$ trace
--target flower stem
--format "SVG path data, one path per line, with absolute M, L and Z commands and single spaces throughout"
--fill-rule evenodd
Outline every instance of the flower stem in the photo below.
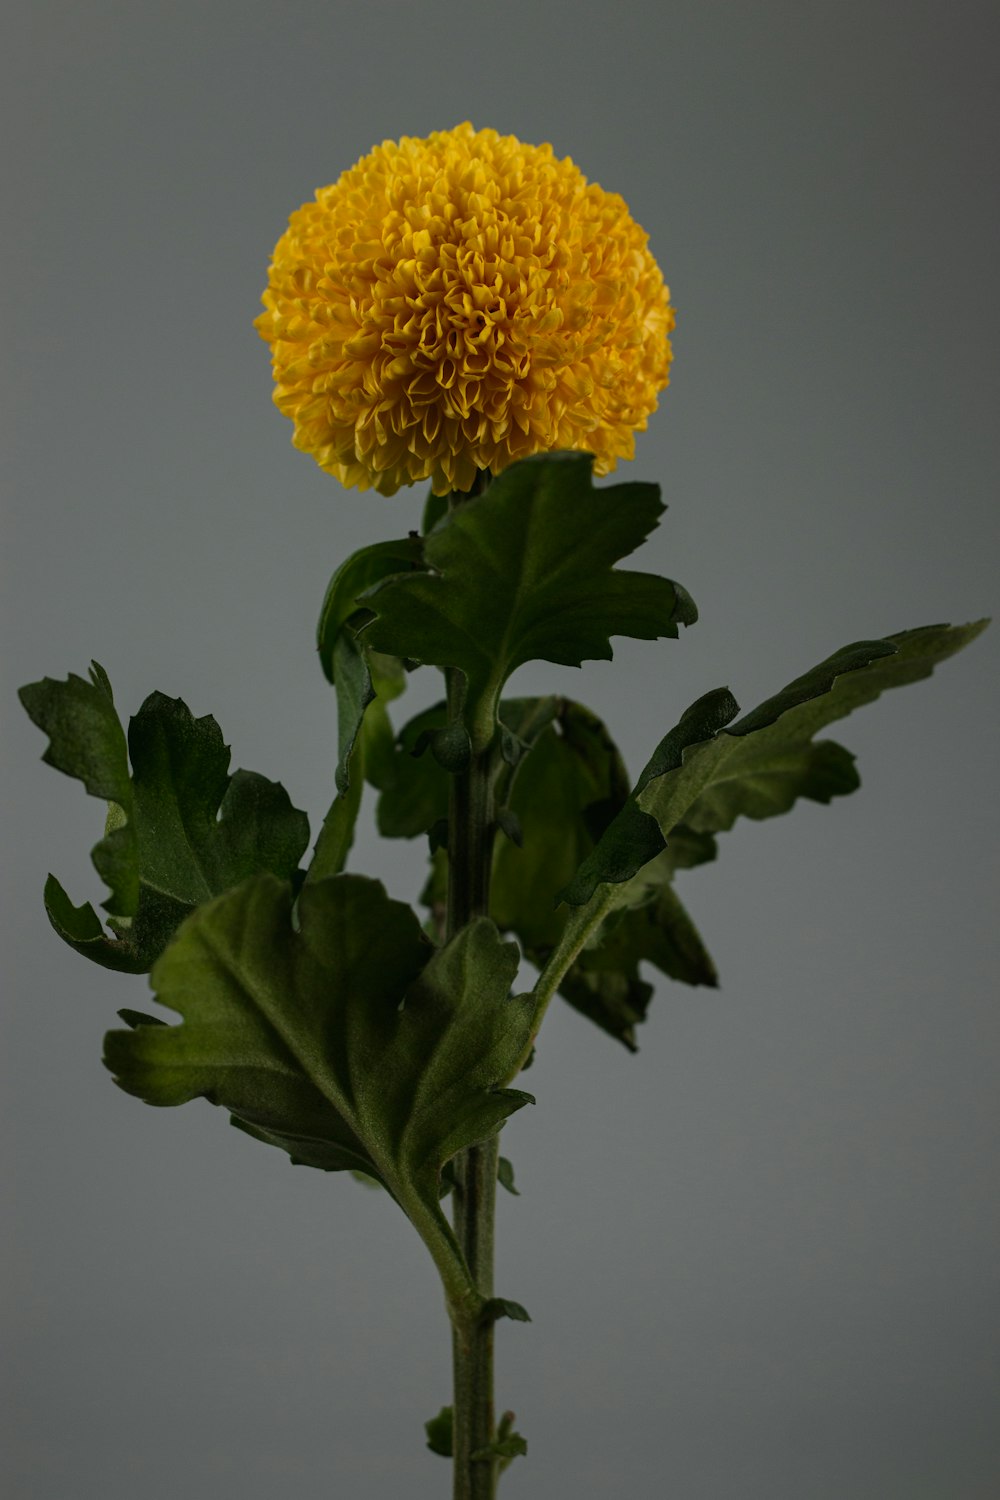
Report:
M 493 1320 L 477 1316 L 453 1316 L 454 1409 L 453 1414 L 454 1500 L 495 1500 L 498 1465 L 495 1458 L 473 1458 L 495 1439 L 493 1384 Z M 472 754 L 466 770 L 452 778 L 448 825 L 449 876 L 446 937 L 453 937 L 470 919 L 488 913 L 493 829 L 491 750 Z M 498 1141 L 494 1140 L 465 1150 L 455 1159 L 454 1222 L 456 1237 L 477 1290 L 486 1300 L 493 1295 L 493 1260 Z M 449 717 L 456 718 L 461 710 L 463 686 L 459 674 L 448 671 Z

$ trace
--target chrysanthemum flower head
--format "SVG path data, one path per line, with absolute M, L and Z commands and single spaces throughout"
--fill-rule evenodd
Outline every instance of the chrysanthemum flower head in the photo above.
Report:
M 668 378 L 674 317 L 662 275 L 623 199 L 588 181 L 570 159 L 557 159 L 550 145 L 534 146 L 467 124 L 423 138 L 384 142 L 293 214 L 276 248 L 257 328 L 272 350 L 276 404 L 295 423 L 294 443 L 345 484 L 392 494 L 402 485 L 430 478 L 435 494 L 471 489 L 479 469 L 497 473 L 515 460 L 544 450 L 585 450 L 595 454 L 595 473 L 606 474 L 634 451 L 634 432 L 643 429 Z

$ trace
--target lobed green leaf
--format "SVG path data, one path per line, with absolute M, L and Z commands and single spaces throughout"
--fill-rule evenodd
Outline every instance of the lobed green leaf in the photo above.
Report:
M 627 802 L 629 783 L 624 764 L 604 724 L 586 708 L 564 699 L 502 700 L 500 720 L 518 751 L 503 760 L 497 777 L 498 823 L 510 822 L 522 840 L 498 841 L 494 849 L 490 910 L 501 929 L 516 935 L 528 957 L 540 966 L 561 937 L 568 916 L 555 897 Z M 636 1024 L 643 1018 L 653 988 L 639 977 L 639 962 L 648 961 L 670 976 L 691 984 L 716 984 L 715 969 L 689 916 L 669 886 L 674 867 L 655 863 L 656 880 L 640 882 L 627 898 L 635 913 L 619 913 L 598 932 L 560 984 L 560 993 L 573 1007 L 634 1050 Z M 448 777 L 427 753 L 416 758 L 413 752 L 446 718 L 443 703 L 415 718 L 400 733 L 395 775 L 379 800 L 379 830 L 392 836 L 414 836 L 430 827 L 447 811 Z M 637 835 L 649 859 L 663 849 L 664 840 L 654 820 L 636 809 L 615 827 L 626 834 L 620 858 L 635 863 Z M 433 908 L 444 907 L 448 869 L 442 853 L 436 859 L 423 900 Z
M 570 665 L 613 656 L 609 637 L 617 634 L 646 639 L 677 636 L 679 626 L 696 620 L 695 607 L 683 588 L 655 575 L 615 570 L 613 565 L 643 542 L 664 509 L 656 486 L 635 483 L 594 490 L 591 478 L 592 458 L 585 454 L 541 455 L 510 466 L 482 493 L 459 506 L 422 541 L 424 570 L 387 577 L 363 596 L 375 617 L 362 628 L 362 636 L 379 650 L 462 671 L 468 687 L 463 717 L 477 752 L 493 739 L 501 687 L 517 667 L 535 658 Z
M 293 808 L 284 787 L 250 771 L 229 772 L 230 752 L 213 717 L 194 718 L 184 702 L 154 692 L 130 721 L 127 739 L 115 710 L 107 675 L 94 663 L 89 682 L 72 674 L 64 683 L 49 678 L 21 689 L 21 699 L 31 718 L 51 738 L 43 760 L 82 781 L 90 794 L 110 800 L 105 836 L 93 850 L 93 863 L 110 890 L 104 903 L 115 938 L 109 938 L 91 904 L 76 906 L 51 874 L 45 888 L 45 906 L 53 927 L 71 947 L 107 967 L 130 972 L 146 972 L 190 911 L 258 871 L 267 870 L 280 878 L 293 877 L 309 837 L 306 815 Z
M 731 828 L 737 817 L 763 818 L 789 810 L 800 795 L 822 803 L 859 785 L 850 754 L 831 742 L 812 743 L 812 737 L 828 724 L 877 699 L 883 692 L 928 677 L 937 664 L 970 643 L 984 627 L 985 621 L 967 626 L 930 626 L 843 648 L 684 758 L 683 763 L 662 768 L 655 761 L 640 780 L 636 801 L 656 820 L 668 841 L 672 829 L 683 823 L 696 834 L 711 834 Z
M 501 1087 L 529 1036 L 530 1006 L 526 997 L 508 998 L 519 958 L 486 918 L 471 923 L 441 950 L 432 947 L 410 907 L 389 899 L 379 882 L 344 874 L 303 886 L 292 922 L 292 887 L 264 873 L 202 907 L 185 924 L 152 970 L 157 1000 L 183 1018 L 182 1024 L 110 1032 L 104 1058 L 120 1087 L 153 1105 L 177 1105 L 200 1095 L 230 1111 L 234 1124 L 259 1140 L 283 1148 L 299 1165 L 364 1172 L 385 1185 L 428 1239 L 454 1244 L 439 1206 L 442 1167 L 457 1152 L 492 1136 L 531 1096 Z

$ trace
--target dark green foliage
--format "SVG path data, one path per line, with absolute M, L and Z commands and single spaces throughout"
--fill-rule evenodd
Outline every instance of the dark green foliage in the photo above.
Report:
M 563 698 L 501 699 L 502 686 L 517 667 L 536 658 L 569 665 L 611 656 L 611 636 L 673 637 L 697 615 L 685 591 L 667 580 L 614 567 L 645 538 L 663 510 L 656 487 L 636 483 L 593 489 L 589 456 L 569 453 L 520 462 L 462 504 L 429 503 L 424 535 L 361 549 L 333 575 L 318 623 L 319 659 L 337 694 L 336 792 L 307 873 L 298 870 L 309 828 L 280 785 L 237 770 L 212 718 L 195 719 L 181 701 L 153 694 L 123 731 L 104 670 L 23 688 L 24 707 L 50 738 L 44 758 L 109 804 L 105 831 L 92 856 L 107 889 L 108 934 L 91 904 L 76 906 L 52 875 L 44 897 L 51 924 L 76 949 L 110 968 L 152 973 L 158 1000 L 183 1018 L 178 1025 L 130 1008 L 106 1041 L 106 1061 L 123 1089 L 160 1106 L 202 1096 L 227 1109 L 238 1128 L 315 1168 L 346 1171 L 386 1187 L 412 1218 L 442 1270 L 453 1307 L 475 1308 L 477 1295 L 441 1208 L 457 1153 L 492 1136 L 530 1096 L 509 1089 L 552 990 L 630 1048 L 653 993 L 642 964 L 691 986 L 715 986 L 716 968 L 674 888 L 675 873 L 715 858 L 718 837 L 741 817 L 764 819 L 787 811 L 802 797 L 824 804 L 858 787 L 853 755 L 817 732 L 893 687 L 920 679 L 984 628 L 936 626 L 845 647 L 743 718 L 727 688 L 702 696 L 658 745 L 633 789 L 607 728 L 588 710 Z M 449 791 L 476 755 L 488 755 L 492 911 L 435 948 L 412 912 L 371 881 L 342 874 L 366 781 L 379 790 L 378 827 L 387 836 L 428 836 L 433 866 L 427 894 L 437 932 L 446 892 Z M 442 704 L 421 713 L 395 738 L 386 707 L 403 689 L 407 669 L 422 662 L 450 669 L 451 717 Z M 545 975 L 534 997 L 510 997 L 519 954 L 499 933 L 510 932 Z M 508 1426 L 482 1455 L 506 1462 L 525 1445 Z M 480 1299 L 478 1318 L 528 1318 L 518 1303 Z M 444 1411 L 427 1429 L 431 1448 L 451 1452 Z M 516 1193 L 510 1161 L 499 1158 L 498 1182 Z
M 859 783 L 851 754 L 835 743 L 812 740 L 818 730 L 878 697 L 883 691 L 929 676 L 935 665 L 969 643 L 985 626 L 982 622 L 964 627 L 933 626 L 843 648 L 734 724 L 735 702 L 725 688 L 699 699 L 658 747 L 636 785 L 633 804 L 656 822 L 669 850 L 678 837 L 682 849 L 675 865 L 698 862 L 714 853 L 714 834 L 730 829 L 739 816 L 761 819 L 788 811 L 801 796 L 823 803 L 855 789 Z M 571 904 L 584 904 L 599 886 L 632 878 L 619 853 L 628 839 L 627 812 L 613 823 L 563 895 Z
M 420 713 L 403 727 L 398 736 L 394 756 L 383 781 L 376 815 L 379 832 L 385 836 L 410 838 L 429 833 L 434 826 L 447 818 L 450 777 L 435 749 L 447 731 L 447 709 L 443 701 Z M 505 744 L 517 747 L 517 755 L 511 758 L 502 757 L 496 772 L 494 795 L 498 806 L 505 807 L 518 761 L 552 722 L 562 700 L 550 697 L 538 699 L 508 699 L 500 704 L 501 728 Z
M 559 992 L 573 1008 L 633 1052 L 638 1051 L 635 1036 L 635 1027 L 645 1019 L 654 991 L 652 985 L 638 977 L 635 965 L 630 963 L 626 971 L 619 969 L 602 970 L 590 968 L 582 961 L 577 961 L 570 968 L 559 985 Z M 593 950 L 599 953 L 599 938 Z
M 437 1416 L 428 1420 L 424 1425 L 427 1436 L 427 1447 L 434 1453 L 448 1459 L 453 1458 L 453 1407 L 447 1406 L 442 1408 Z
M 502 685 L 519 665 L 537 659 L 572 665 L 612 656 L 610 637 L 616 634 L 642 638 L 677 637 L 679 626 L 696 620 L 694 604 L 680 586 L 653 575 L 615 570 L 613 565 L 640 545 L 663 511 L 657 486 L 632 483 L 595 491 L 591 481 L 592 458 L 584 453 L 532 457 L 505 470 L 483 493 L 459 506 L 422 541 L 424 570 L 389 576 L 364 596 L 375 617 L 361 633 L 378 650 L 463 672 L 467 689 L 463 715 L 474 749 L 481 750 L 492 740 Z
M 419 538 L 411 536 L 400 540 L 380 543 L 361 549 L 349 557 L 333 575 L 324 600 L 317 629 L 317 641 L 321 664 L 329 681 L 335 684 L 337 676 L 335 648 L 347 622 L 366 610 L 361 595 L 390 575 L 422 567 Z
M 421 566 L 419 540 L 412 536 L 364 548 L 347 559 L 332 577 L 324 600 L 317 629 L 317 642 L 322 669 L 335 689 L 337 704 L 337 761 L 334 779 L 337 795 L 324 820 L 308 878 L 313 881 L 342 871 L 354 837 L 364 781 L 379 787 L 393 753 L 393 733 L 385 706 L 403 691 L 405 684 L 403 661 L 377 652 L 358 641 L 357 629 L 370 615 L 361 596 L 386 575 Z
M 477 1450 L 472 1456 L 473 1461 L 499 1460 L 498 1472 L 502 1474 L 516 1456 L 527 1456 L 527 1441 L 519 1434 L 513 1430 L 514 1413 L 508 1411 L 503 1414 L 498 1425 L 496 1438 L 485 1448 Z
M 20 697 L 31 718 L 51 739 L 43 759 L 83 782 L 89 792 L 110 802 L 105 836 L 93 850 L 93 863 L 111 891 L 104 903 L 115 938 L 109 938 L 91 904 L 75 906 L 52 875 L 45 887 L 45 906 L 55 930 L 74 948 L 109 968 L 146 973 L 184 918 L 199 905 L 261 870 L 291 879 L 309 839 L 306 815 L 293 808 L 282 786 L 252 772 L 229 773 L 230 752 L 213 717 L 194 718 L 183 702 L 154 692 L 130 721 L 127 740 L 115 710 L 107 675 L 95 663 L 89 682 L 72 674 L 65 683 L 49 679 L 23 688 Z
M 631 1050 L 636 1050 L 635 1026 L 644 1019 L 654 989 L 641 978 L 639 964 L 648 962 L 666 976 L 689 985 L 715 987 L 718 982 L 715 966 L 693 921 L 671 885 L 673 869 L 664 855 L 648 864 L 627 892 L 632 904 L 614 909 L 563 979 L 559 992 L 577 1009 Z
M 599 884 L 624 882 L 630 879 L 665 847 L 664 837 L 655 818 L 640 808 L 634 795 L 623 800 L 622 808 L 604 832 L 597 849 L 582 862 L 571 880 L 560 891 L 560 899 L 574 905 L 581 905 L 590 899 Z M 653 776 L 680 766 L 687 751 L 712 736 L 738 713 L 738 705 L 727 689 L 703 696 L 685 712 L 679 724 L 664 737 L 639 780 L 636 791 L 640 791 Z
M 490 909 L 499 927 L 516 935 L 525 953 L 540 966 L 560 938 L 568 913 L 555 900 L 610 823 L 622 834 L 620 863 L 630 876 L 665 847 L 656 821 L 628 802 L 629 779 L 620 755 L 603 723 L 590 711 L 564 698 L 502 700 L 500 722 L 516 752 L 500 759 L 496 777 L 499 824 L 510 823 L 522 838 L 495 842 Z M 673 870 L 656 865 L 656 882 L 642 884 L 630 895 L 637 911 L 615 914 L 613 943 L 600 938 L 581 955 L 560 986 L 560 993 L 575 1008 L 632 1048 L 636 1023 L 642 1019 L 653 988 L 639 977 L 639 961 L 651 962 L 667 975 L 691 984 L 715 984 L 715 969 L 678 897 L 667 886 Z M 441 703 L 413 719 L 400 733 L 394 775 L 388 780 L 378 805 L 378 828 L 386 835 L 412 837 L 428 830 L 447 811 L 448 777 L 429 753 L 413 753 L 447 717 Z M 437 858 L 423 899 L 432 907 L 444 905 L 448 867 L 442 852 Z
M 498 1161 L 497 1175 L 499 1184 L 508 1192 L 514 1195 L 519 1195 L 519 1191 L 515 1185 L 513 1166 L 507 1157 L 499 1156 Z
M 292 925 L 292 888 L 263 874 L 205 905 L 190 919 L 155 966 L 151 980 L 159 1002 L 183 1016 L 183 1024 L 110 1032 L 104 1058 L 120 1087 L 154 1105 L 176 1105 L 201 1095 L 231 1112 L 234 1123 L 253 1137 L 285 1149 L 294 1162 L 329 1170 L 354 1169 L 380 1180 L 413 1218 L 433 1219 L 439 1231 L 449 1234 L 439 1208 L 441 1168 L 457 1151 L 491 1136 L 530 1096 L 503 1088 L 530 1033 L 528 998 L 508 999 L 517 966 L 516 947 L 502 943 L 492 922 L 479 918 L 440 950 L 428 942 L 411 908 L 389 899 L 379 882 L 346 874 L 303 886 Z
M 528 954 L 537 954 L 556 944 L 566 917 L 556 906 L 555 897 L 627 798 L 629 783 L 624 764 L 603 723 L 592 712 L 569 700 L 558 699 L 554 715 L 513 771 L 509 803 L 522 832 L 522 846 L 506 840 L 498 841 L 494 862 L 491 909 L 500 928 L 515 932 Z
M 650 993 L 638 976 L 636 960 L 647 959 L 674 977 L 709 985 L 715 983 L 714 968 L 698 934 L 669 886 L 675 871 L 715 858 L 717 833 L 730 829 L 740 815 L 760 820 L 789 810 L 800 796 L 824 803 L 859 786 L 853 755 L 834 742 L 812 740 L 816 731 L 891 688 L 928 676 L 935 664 L 969 643 L 984 627 L 984 622 L 962 627 L 934 626 L 843 649 L 734 724 L 737 706 L 726 688 L 699 698 L 657 748 L 631 796 L 561 895 L 579 908 L 616 886 L 611 907 L 561 984 L 562 993 L 599 1024 L 631 1045 L 631 1029 L 644 1014 Z M 662 852 L 655 853 L 656 838 L 646 838 L 650 823 L 655 825 Z
M 617 886 L 613 907 L 562 979 L 559 991 L 574 1007 L 631 1048 L 653 991 L 639 967 L 648 962 L 670 977 L 692 985 L 716 986 L 716 968 L 672 884 L 676 872 L 715 858 L 717 833 L 730 829 L 739 815 L 761 820 L 789 810 L 800 796 L 825 804 L 859 785 L 852 754 L 832 741 L 812 739 L 815 731 L 890 687 L 927 675 L 935 663 L 973 638 L 981 626 L 952 629 L 940 626 L 846 648 L 741 720 L 737 703 L 727 688 L 707 694 L 690 707 L 657 748 L 630 795 L 621 759 L 602 724 L 587 710 L 563 700 L 505 700 L 501 707 L 501 762 L 496 784 L 504 822 L 522 836 L 495 842 L 491 909 L 499 927 L 516 935 L 527 955 L 542 965 L 561 937 L 568 914 L 553 901 L 555 892 L 571 905 L 584 905 L 600 887 Z M 378 812 L 382 832 L 414 836 L 446 811 L 448 778 L 428 754 L 414 759 L 411 748 L 446 718 L 442 704 L 405 728 Z M 447 866 L 439 855 L 425 898 L 433 905 L 443 902 Z
M 352 753 L 358 740 L 366 710 L 377 696 L 367 661 L 352 632 L 346 629 L 338 635 L 332 654 L 336 672 L 335 686 L 338 718 L 338 756 L 334 780 L 337 791 L 343 797 L 350 787 Z
M 511 1319 L 515 1321 L 530 1322 L 531 1318 L 526 1309 L 520 1304 L 509 1299 L 499 1298 L 491 1298 L 483 1307 L 481 1315 L 483 1319 L 494 1322 L 503 1317 Z
M 391 774 L 395 755 L 393 730 L 386 705 L 405 688 L 402 665 L 370 652 L 365 658 L 350 630 L 344 630 L 334 655 L 349 665 L 337 681 L 339 762 L 334 780 L 339 790 L 325 817 L 306 877 L 309 882 L 342 872 L 351 846 L 365 782 L 380 788 Z

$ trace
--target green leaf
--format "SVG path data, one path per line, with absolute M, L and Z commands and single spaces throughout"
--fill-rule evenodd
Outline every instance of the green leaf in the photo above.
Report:
M 377 744 L 387 722 L 383 705 L 399 694 L 405 685 L 401 660 L 374 652 L 357 641 L 356 626 L 369 616 L 359 596 L 388 575 L 422 566 L 419 539 L 413 534 L 404 539 L 374 544 L 351 555 L 334 574 L 326 592 L 317 629 L 317 641 L 321 664 L 336 692 L 338 717 L 338 757 L 334 780 L 342 804 L 331 807 L 317 851 L 322 875 L 341 869 L 353 839 L 353 830 L 360 804 L 360 795 L 349 796 L 354 753 L 368 709 L 380 698 L 382 710 L 369 716 L 377 722 L 365 756 L 374 785 L 378 783 L 379 763 Z
M 962 648 L 979 634 L 986 622 L 961 627 L 931 626 L 843 648 L 734 723 L 738 708 L 728 689 L 719 689 L 699 699 L 657 747 L 626 806 L 562 893 L 562 899 L 579 907 L 590 901 L 599 886 L 630 881 L 656 853 L 648 825 L 653 822 L 670 849 L 679 844 L 673 868 L 714 857 L 714 833 L 729 830 L 740 815 L 759 820 L 788 811 L 801 796 L 824 803 L 859 786 L 853 755 L 832 741 L 813 742 L 816 731 L 880 696 L 883 691 L 927 677 L 937 663 Z
M 338 714 L 338 759 L 335 774 L 335 784 L 340 795 L 344 795 L 349 788 L 351 754 L 357 741 L 367 707 L 377 697 L 366 659 L 352 632 L 345 630 L 338 635 L 333 651 L 333 658 L 336 672 L 335 685 Z
M 626 801 L 597 844 L 559 894 L 561 900 L 572 905 L 584 905 L 601 884 L 622 883 L 629 880 L 665 848 L 665 837 L 656 818 L 640 807 L 634 793 Z M 656 775 L 681 766 L 687 753 L 702 742 L 711 740 L 738 712 L 738 704 L 726 688 L 703 696 L 685 712 L 679 723 L 660 743 L 637 786 L 637 793 Z
M 713 983 L 714 968 L 691 921 L 668 888 L 673 872 L 715 857 L 715 834 L 731 827 L 738 816 L 764 818 L 789 809 L 800 796 L 824 803 L 858 786 L 852 755 L 837 745 L 812 739 L 818 730 L 891 688 L 928 676 L 937 663 L 967 645 L 986 625 L 982 622 L 962 627 L 934 626 L 844 648 L 734 724 L 737 708 L 728 690 L 721 689 L 698 700 L 657 748 L 630 798 L 561 895 L 574 907 L 536 985 L 536 1031 L 551 993 L 558 989 L 575 1005 L 630 1046 L 649 997 L 638 976 L 637 960 L 644 958 L 687 982 Z
M 313 881 L 342 871 L 352 844 L 365 781 L 379 788 L 392 773 L 394 757 L 394 736 L 386 704 L 402 692 L 405 684 L 401 662 L 360 649 L 351 630 L 345 627 L 332 650 L 337 669 L 336 688 L 338 707 L 338 762 L 334 778 L 338 793 L 324 820 L 306 878 Z
M 128 1008 L 124 1008 L 118 1011 L 119 1017 L 132 1029 L 145 1025 L 159 1026 L 167 1024 L 160 1019 Z
M 521 749 L 504 763 L 497 781 L 498 799 L 509 798 L 509 806 L 498 811 L 498 823 L 522 834 L 521 846 L 497 841 L 494 851 L 491 912 L 501 929 L 516 934 L 527 956 L 540 966 L 566 927 L 567 910 L 556 905 L 556 896 L 628 798 L 629 781 L 623 762 L 603 723 L 588 710 L 565 699 L 503 700 L 500 719 Z M 694 984 L 715 984 L 715 968 L 690 918 L 673 892 L 661 886 L 670 880 L 674 868 L 654 862 L 655 880 L 641 879 L 622 899 L 639 910 L 610 918 L 565 977 L 559 990 L 569 1004 L 634 1050 L 636 1024 L 643 1019 L 653 988 L 639 976 L 639 961 L 650 961 L 670 976 Z M 379 825 L 383 832 L 410 837 L 424 830 L 447 806 L 448 778 L 427 755 L 415 760 L 405 747 L 423 741 L 446 714 L 443 703 L 417 717 L 401 732 L 397 775 L 379 802 Z M 614 827 L 625 832 L 623 859 L 633 860 L 636 846 L 634 824 L 646 835 L 649 860 L 665 847 L 656 822 L 632 805 L 631 815 Z M 429 907 L 441 907 L 446 899 L 447 867 L 443 856 L 437 859 L 423 898 Z M 704 854 L 703 840 L 691 834 L 692 857 Z
M 519 849 L 523 847 L 523 832 L 518 815 L 510 808 L 502 807 L 497 810 L 496 820 L 498 827 L 511 842 Z
M 358 765 L 363 751 L 360 745 L 355 749 L 353 757 L 355 774 L 351 775 L 346 791 L 337 795 L 325 816 L 305 878 L 309 883 L 341 873 L 345 867 L 350 850 L 353 845 L 355 828 L 361 804 L 364 781 L 363 761 Z
M 491 1298 L 486 1302 L 481 1315 L 485 1320 L 494 1322 L 504 1317 L 517 1321 L 530 1322 L 531 1318 L 526 1309 L 520 1304 L 509 1299 L 499 1298 Z
M 639 963 L 650 963 L 670 978 L 690 985 L 716 987 L 718 980 L 715 966 L 694 923 L 671 885 L 673 868 L 663 857 L 648 864 L 642 874 L 650 876 L 648 884 L 640 888 L 633 906 L 611 912 L 565 976 L 558 991 L 572 1005 L 632 1051 L 636 1051 L 635 1026 L 645 1019 L 654 988 L 640 977 Z
M 683 588 L 654 575 L 616 570 L 612 566 L 642 543 L 664 509 L 656 486 L 632 483 L 594 490 L 591 479 L 592 458 L 584 453 L 529 458 L 507 468 L 482 494 L 463 503 L 423 541 L 424 570 L 388 578 L 367 592 L 363 601 L 376 614 L 361 635 L 379 650 L 462 671 L 468 685 L 464 716 L 476 752 L 492 740 L 502 685 L 517 667 L 536 658 L 576 666 L 589 659 L 610 659 L 612 634 L 648 639 L 678 635 L 678 626 L 696 619 L 695 607 Z
M 53 927 L 73 948 L 109 968 L 145 973 L 189 911 L 262 869 L 284 878 L 293 876 L 309 836 L 306 816 L 292 807 L 284 788 L 250 771 L 228 772 L 230 753 L 213 718 L 195 719 L 182 701 L 153 693 L 130 722 L 127 741 L 113 706 L 107 675 L 95 665 L 89 683 L 72 674 L 65 683 L 47 679 L 22 689 L 21 698 L 32 720 L 51 738 L 44 760 L 80 780 L 93 795 L 111 799 L 106 834 L 93 851 L 94 864 L 111 891 L 104 903 L 115 938 L 109 938 L 91 904 L 75 906 L 52 875 L 45 885 L 45 905 Z
M 71 673 L 64 683 L 47 678 L 22 688 L 18 695 L 31 720 L 50 738 L 42 761 L 74 778 L 81 780 L 89 794 L 104 800 L 121 812 L 94 851 L 94 863 L 111 891 L 105 908 L 122 915 L 132 915 L 136 911 L 139 893 L 133 813 L 133 791 L 129 773 L 126 737 L 114 706 L 110 683 L 104 670 L 96 662 L 91 665 L 89 681 Z M 91 941 L 94 922 L 102 932 L 97 916 L 88 908 L 74 908 L 75 920 L 64 912 L 68 928 L 83 931 L 85 924 L 90 929 L 80 941 Z M 93 921 L 88 923 L 82 914 L 89 910 Z
M 667 878 L 650 886 L 648 899 L 622 912 L 617 912 L 607 921 L 600 945 L 582 955 L 586 968 L 600 973 L 626 968 L 640 960 L 650 962 L 666 976 L 693 986 L 717 987 L 717 972 L 691 918 Z
M 401 729 L 397 738 L 393 766 L 378 801 L 376 815 L 378 831 L 385 837 L 413 838 L 427 833 L 435 823 L 447 816 L 449 785 L 448 774 L 429 752 L 430 737 L 447 723 L 447 706 L 442 702 L 418 714 Z
M 127 810 L 131 800 L 131 787 L 128 774 L 126 738 L 114 706 L 110 682 L 104 669 L 94 661 L 89 672 L 89 681 L 71 673 L 64 684 L 48 678 L 20 689 L 19 698 L 34 723 L 50 736 L 50 742 L 42 756 L 44 762 L 83 782 L 89 794 L 120 805 Z
M 515 1185 L 513 1166 L 507 1157 L 499 1156 L 497 1174 L 499 1184 L 508 1192 L 513 1195 L 519 1195 L 519 1191 Z
M 649 1003 L 653 996 L 653 986 L 640 978 L 631 965 L 629 972 L 591 970 L 579 961 L 570 967 L 559 985 L 559 993 L 572 1007 L 633 1052 L 638 1050 L 635 1038 L 635 1027 L 645 1019 Z
M 509 1461 L 518 1456 L 525 1456 L 528 1450 L 526 1441 L 521 1435 L 514 1433 L 502 1439 L 498 1438 L 487 1446 L 478 1450 L 471 1455 L 472 1461 L 486 1461 L 493 1458 L 497 1458 Z
M 388 755 L 391 759 L 392 731 L 384 706 L 404 690 L 405 683 L 400 663 L 363 648 L 350 627 L 345 627 L 338 637 L 332 653 L 337 675 L 335 685 L 338 719 L 338 758 L 334 780 L 340 796 L 347 794 L 351 778 L 352 756 L 364 726 L 368 728 L 368 777 L 376 786 Z M 378 702 L 378 711 L 369 712 Z M 386 739 L 389 747 L 382 748 Z
M 321 664 L 329 681 L 335 684 L 337 676 L 335 650 L 344 626 L 364 606 L 359 597 L 387 576 L 422 566 L 419 539 L 412 535 L 406 538 L 370 545 L 351 555 L 334 574 L 327 589 L 320 615 L 317 631 L 317 641 Z
M 427 1437 L 427 1447 L 434 1453 L 449 1459 L 453 1457 L 453 1410 L 450 1405 L 441 1409 L 437 1417 L 431 1418 L 424 1424 Z
M 509 1411 L 503 1414 L 498 1425 L 496 1436 L 489 1445 L 470 1454 L 472 1461 L 485 1461 L 499 1459 L 498 1472 L 503 1473 L 515 1457 L 527 1455 L 527 1441 L 513 1429 L 515 1414 Z
M 517 765 L 509 792 L 510 806 L 522 833 L 522 847 L 507 839 L 496 842 L 490 910 L 501 929 L 515 932 L 528 954 L 535 955 L 556 944 L 565 922 L 565 912 L 556 907 L 556 896 L 626 800 L 630 785 L 623 762 L 603 723 L 584 706 L 560 698 L 549 722 L 535 737 L 530 751 Z
M 526 997 L 508 998 L 519 960 L 515 945 L 502 943 L 492 922 L 478 918 L 440 950 L 428 943 L 411 908 L 389 899 L 379 882 L 346 874 L 303 886 L 292 925 L 292 888 L 265 873 L 197 910 L 154 966 L 152 981 L 159 1002 L 183 1016 L 183 1024 L 108 1033 L 104 1058 L 120 1087 L 154 1105 L 177 1105 L 200 1095 L 232 1112 L 233 1123 L 257 1139 L 284 1148 L 295 1162 L 329 1170 L 360 1170 L 384 1183 L 436 1253 L 461 1259 L 439 1204 L 442 1167 L 456 1152 L 492 1136 L 531 1096 L 501 1087 L 529 1038 L 530 1006 Z

